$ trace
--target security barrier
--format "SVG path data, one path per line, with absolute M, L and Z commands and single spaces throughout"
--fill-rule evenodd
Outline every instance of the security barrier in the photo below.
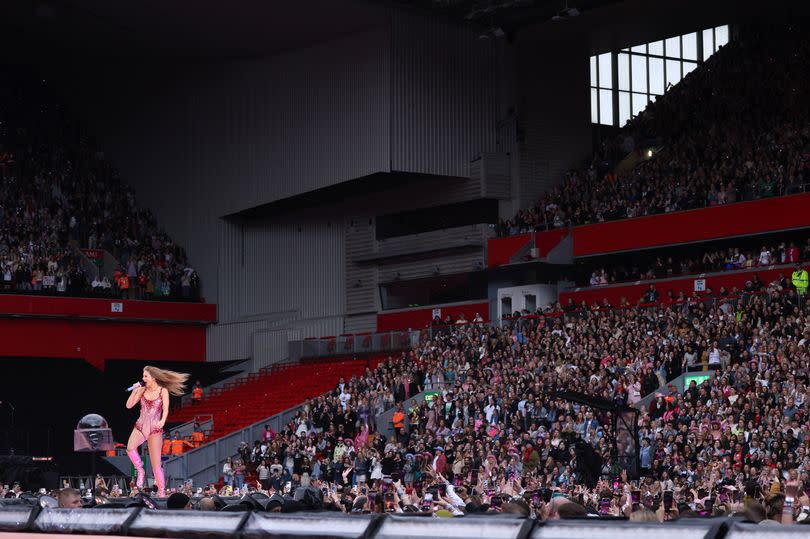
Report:
M 764 537 L 774 538 L 807 536 L 810 527 L 803 525 L 788 526 L 780 525 L 764 527 L 744 522 L 737 517 L 683 519 L 671 522 L 632 522 L 620 519 L 586 518 L 543 522 L 506 514 L 474 515 L 452 518 L 437 518 L 430 516 L 405 516 L 400 514 L 350 515 L 328 511 L 287 514 L 247 511 L 246 507 L 239 511 L 220 511 L 216 512 L 153 510 L 140 507 L 115 508 L 53 509 L 33 505 L 4 503 L 0 508 L 0 532 L 26 532 L 26 536 L 35 537 L 39 534 L 89 533 L 107 536 L 177 537 L 202 537 L 211 538 L 240 536 L 244 538 L 273 537 L 299 537 L 383 539 L 473 537 L 504 539 L 572 539 L 585 537 L 597 539 L 640 539 L 652 537 L 664 539 L 742 539 Z

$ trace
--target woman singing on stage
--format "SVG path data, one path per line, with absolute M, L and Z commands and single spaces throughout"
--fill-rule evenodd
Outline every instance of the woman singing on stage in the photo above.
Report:
M 130 436 L 127 446 L 127 453 L 137 472 L 136 486 L 141 490 L 145 477 L 143 464 L 138 449 L 146 440 L 159 497 L 165 496 L 165 479 L 161 464 L 161 452 L 163 440 L 163 428 L 167 419 L 169 408 L 169 395 L 181 396 L 185 391 L 185 383 L 190 375 L 146 365 L 143 371 L 143 384 L 132 391 L 126 403 L 126 408 L 131 409 L 140 401 L 140 415 Z

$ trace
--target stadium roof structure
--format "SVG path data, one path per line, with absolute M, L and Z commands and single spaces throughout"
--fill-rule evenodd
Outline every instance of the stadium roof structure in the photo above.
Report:
M 384 11 L 380 6 L 367 0 L 308 0 L 304 2 L 291 1 L 241 0 L 232 3 L 213 0 L 140 0 L 136 2 L 97 0 L 4 0 L 0 5 L 0 43 L 17 55 L 44 54 L 81 54 L 91 56 L 155 57 L 188 59 L 233 58 L 257 56 L 302 48 L 382 24 Z
M 700 19 L 724 24 L 736 17 L 761 17 L 762 0 L 664 0 L 653 2 L 646 0 L 309 0 L 305 2 L 290 1 L 244 0 L 225 2 L 213 0 L 142 0 L 138 2 L 113 2 L 102 0 L 4 0 L 0 5 L 0 46 L 13 52 L 3 61 L 26 63 L 36 59 L 83 58 L 138 58 L 146 61 L 203 60 L 259 57 L 304 48 L 386 24 L 392 9 L 424 13 L 474 27 L 485 38 L 514 38 L 518 30 L 553 41 L 573 32 L 596 52 L 628 45 L 621 40 L 650 39 L 664 31 L 676 32 Z M 810 3 L 787 0 L 771 0 L 768 15 L 787 17 L 808 13 Z M 646 31 L 650 36 L 636 35 Z
M 562 20 L 576 17 L 583 12 L 620 2 L 620 0 L 381 0 L 392 4 L 419 8 L 480 25 L 494 32 L 511 32 L 520 27 L 552 20 Z

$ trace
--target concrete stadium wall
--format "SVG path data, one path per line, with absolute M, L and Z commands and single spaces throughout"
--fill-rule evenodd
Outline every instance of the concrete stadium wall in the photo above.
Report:
M 478 40 L 476 32 L 465 26 L 392 9 L 382 9 L 379 26 L 306 48 L 260 58 L 163 63 L 126 61 L 116 64 L 66 66 L 69 100 L 84 115 L 101 148 L 135 190 L 140 203 L 151 209 L 165 228 L 185 249 L 201 276 L 205 299 L 218 303 L 221 326 L 208 328 L 210 356 L 230 349 L 239 354 L 251 351 L 253 344 L 233 342 L 259 330 L 281 329 L 263 323 L 284 313 L 316 331 L 326 318 L 331 332 L 335 318 L 346 315 L 345 245 L 347 216 L 273 220 L 259 224 L 237 224 L 223 217 L 246 209 L 379 172 L 396 171 L 468 176 L 469 162 L 478 154 L 495 150 L 496 98 L 493 43 Z
M 160 222 L 186 250 L 202 277 L 205 296 L 211 301 L 235 297 L 232 289 L 224 284 L 233 282 L 232 259 L 243 246 L 241 231 L 221 222 L 220 217 L 271 201 L 389 168 L 388 75 L 389 49 L 388 29 L 375 29 L 310 48 L 261 59 L 219 61 L 202 64 L 105 66 L 104 77 L 95 84 L 77 81 L 76 101 L 81 103 L 106 155 L 120 168 L 123 177 L 134 186 L 140 202 L 153 210 Z M 234 303 L 223 310 L 223 321 L 245 314 Z M 269 243 L 286 241 L 273 232 Z M 269 304 L 261 310 L 271 312 L 274 306 Z

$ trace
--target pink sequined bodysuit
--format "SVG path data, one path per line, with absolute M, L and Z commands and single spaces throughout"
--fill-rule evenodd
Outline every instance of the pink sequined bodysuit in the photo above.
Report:
M 135 425 L 135 429 L 139 431 L 143 434 L 144 438 L 148 438 L 151 434 L 163 434 L 163 429 L 157 426 L 162 416 L 163 406 L 162 397 L 160 393 L 156 399 L 150 400 L 142 396 L 140 400 L 140 415 Z

